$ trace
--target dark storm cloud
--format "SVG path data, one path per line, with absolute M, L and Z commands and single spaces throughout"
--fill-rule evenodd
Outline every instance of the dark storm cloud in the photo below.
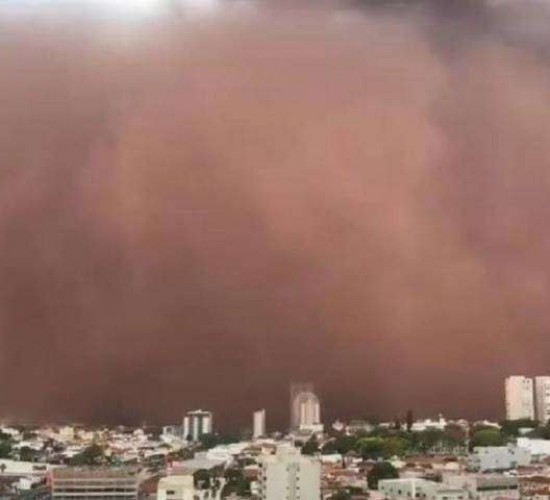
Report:
M 247 422 L 249 411 L 265 405 L 275 421 L 285 422 L 288 381 L 303 378 L 315 381 L 330 415 L 394 415 L 412 406 L 419 412 L 498 416 L 501 411 L 501 377 L 512 372 L 546 372 L 549 284 L 547 261 L 550 240 L 544 229 L 549 215 L 550 89 L 543 39 L 529 10 L 521 9 L 523 29 L 513 29 L 512 5 L 500 4 L 479 16 L 451 5 L 445 12 L 409 7 L 386 12 L 332 3 L 285 8 L 268 3 L 255 5 L 235 4 L 213 14 L 176 9 L 177 15 L 107 18 L 104 10 L 1 11 L 0 48 L 0 372 L 3 382 L 0 404 L 6 416 L 130 421 L 177 419 L 185 408 L 207 406 L 229 424 Z

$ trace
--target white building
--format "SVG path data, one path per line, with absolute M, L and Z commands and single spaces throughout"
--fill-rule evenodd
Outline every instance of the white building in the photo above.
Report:
M 265 409 L 263 409 L 258 411 L 254 412 L 253 417 L 253 438 L 256 439 L 262 437 L 266 435 L 266 413 Z
M 531 419 L 535 418 L 534 396 L 533 387 L 533 380 L 522 376 L 510 376 L 505 381 L 506 420 L 514 420 L 526 418 Z
M 463 488 L 457 488 L 427 480 L 419 478 L 403 478 L 397 479 L 380 480 L 378 486 L 378 491 L 383 494 L 385 499 L 395 500 L 417 498 L 421 498 L 429 500 L 468 500 L 468 492 Z
M 310 431 L 313 429 L 318 429 L 321 424 L 320 403 L 318 398 L 312 390 L 305 390 L 304 391 L 295 393 L 292 402 L 292 429 Z
M 317 459 L 301 455 L 299 450 L 291 446 L 279 446 L 274 455 L 265 455 L 259 458 L 260 468 L 258 491 L 262 500 L 319 500 L 321 494 L 320 487 L 321 466 Z
M 448 426 L 448 421 L 441 415 L 439 415 L 437 420 L 428 419 L 422 420 L 418 420 L 413 423 L 411 430 L 414 432 L 423 432 L 427 430 L 443 430 Z
M 473 452 L 468 456 L 468 468 L 473 471 L 483 472 L 494 471 L 503 471 L 517 468 L 519 466 L 526 466 L 530 464 L 531 460 L 531 455 L 528 449 L 516 446 L 491 446 L 489 447 L 476 447 Z
M 195 489 L 194 486 L 194 479 L 192 475 L 172 475 L 160 479 L 157 490 L 157 500 L 194 500 Z
M 550 419 L 550 376 L 537 376 L 535 379 L 535 409 L 536 419 L 544 426 Z
M 183 420 L 183 439 L 195 442 L 199 441 L 200 437 L 203 435 L 212 433 L 213 427 L 213 417 L 211 412 L 198 409 L 187 413 Z
M 451 475 L 443 478 L 443 482 L 451 487 L 465 489 L 468 493 L 470 499 L 479 500 L 516 500 L 520 498 L 518 478 L 501 475 L 490 475 L 465 474 L 461 475 Z
M 320 406 L 319 398 L 315 394 L 313 384 L 306 382 L 300 382 L 298 383 L 292 383 L 290 387 L 290 403 L 291 417 L 290 422 L 292 430 L 300 429 L 301 427 L 310 428 L 321 423 Z
M 523 437 L 519 437 L 516 442 L 517 446 L 526 449 L 530 452 L 531 456 L 539 458 L 550 456 L 550 440 L 540 439 L 534 439 Z

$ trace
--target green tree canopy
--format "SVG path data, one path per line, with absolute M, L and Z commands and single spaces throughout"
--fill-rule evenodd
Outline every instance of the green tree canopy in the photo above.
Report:
M 312 455 L 316 454 L 319 450 L 319 444 L 315 437 L 313 435 L 302 447 L 300 452 L 304 455 Z
M 385 454 L 386 447 L 385 449 L 386 438 L 378 437 L 366 437 L 359 440 L 357 444 L 361 455 L 365 459 L 377 459 L 383 457 Z
M 82 466 L 87 465 L 89 466 L 102 464 L 105 458 L 104 450 L 101 446 L 97 444 L 93 444 L 85 449 L 80 453 L 76 455 L 69 459 L 69 464 L 73 466 Z
M 455 448 L 465 446 L 467 435 L 467 431 L 461 426 L 457 424 L 448 424 L 443 432 L 442 438 L 445 444 L 449 448 Z
M 506 438 L 500 430 L 496 428 L 482 428 L 473 432 L 471 440 L 472 447 L 497 446 L 501 446 L 506 444 Z
M 534 429 L 538 427 L 538 422 L 534 420 L 530 419 L 519 419 L 515 420 L 506 420 L 501 423 L 501 431 L 504 435 L 512 437 L 517 437 L 519 434 L 519 430 L 523 428 L 530 428 Z
M 0 458 L 9 458 L 12 450 L 11 440 L 4 440 L 0 441 Z
M 378 462 L 372 467 L 367 474 L 367 482 L 370 489 L 377 489 L 379 481 L 383 479 L 394 479 L 399 477 L 398 472 L 392 464 L 388 462 Z
M 216 446 L 225 444 L 229 444 L 239 442 L 239 438 L 231 435 L 224 435 L 216 434 L 210 433 L 212 434 L 205 434 L 201 435 L 199 439 L 201 448 L 204 449 L 210 449 Z

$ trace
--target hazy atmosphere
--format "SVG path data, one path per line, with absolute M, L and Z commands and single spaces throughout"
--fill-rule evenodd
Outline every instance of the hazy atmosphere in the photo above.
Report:
M 502 378 L 510 373 L 548 373 L 550 354 L 550 232 L 550 35 L 550 4 L 543 2 L 379 2 L 207 1 L 89 2 L 3 1 L 0 7 L 0 375 L 0 412 L 4 418 L 128 422 L 179 420 L 185 409 L 208 406 L 228 427 L 245 425 L 251 411 L 265 404 L 272 424 L 286 423 L 289 381 L 304 379 L 314 382 L 329 419 L 351 415 L 392 418 L 411 408 L 417 414 L 499 418 L 503 413 Z

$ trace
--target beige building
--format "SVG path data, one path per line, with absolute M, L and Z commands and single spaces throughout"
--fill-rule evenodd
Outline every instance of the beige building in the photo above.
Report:
M 259 459 L 260 467 L 258 492 L 261 500 L 319 500 L 321 496 L 320 484 L 321 480 L 321 466 L 318 459 L 301 455 L 299 450 L 291 446 L 280 446 L 274 455 L 264 455 Z
M 258 411 L 254 412 L 253 417 L 253 438 L 256 439 L 262 437 L 266 435 L 266 413 L 265 409 L 263 409 Z
M 194 479 L 192 475 L 172 475 L 160 479 L 157 490 L 157 500 L 194 500 L 195 489 L 194 486 Z
M 54 468 L 50 476 L 52 493 L 51 498 L 55 500 L 86 500 L 90 499 L 105 500 L 137 500 L 140 481 L 137 470 L 129 468 L 78 467 Z
M 550 419 L 550 376 L 537 376 L 535 379 L 535 409 L 536 419 L 543 425 L 547 423 Z
M 291 430 L 304 429 L 309 429 L 321 423 L 321 411 L 319 398 L 314 392 L 313 384 L 309 383 L 295 383 L 291 385 L 290 395 L 291 419 Z
M 535 419 L 535 409 L 534 400 L 533 379 L 522 376 L 510 376 L 505 381 L 506 420 L 514 420 L 526 418 L 531 419 Z

